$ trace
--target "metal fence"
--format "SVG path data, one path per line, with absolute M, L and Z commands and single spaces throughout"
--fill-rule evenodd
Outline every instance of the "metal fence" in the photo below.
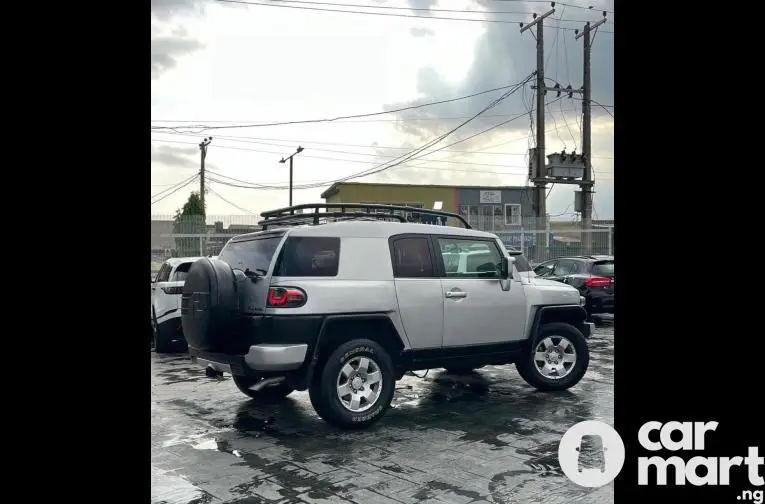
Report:
M 510 226 L 491 220 L 470 221 L 472 228 L 492 232 L 501 238 L 507 247 L 521 250 L 533 264 L 563 256 L 586 254 L 614 255 L 614 223 L 598 224 L 596 220 L 590 229 L 584 229 L 581 222 L 549 221 L 537 224 L 534 219 L 524 218 L 520 226 Z M 155 272 L 165 260 L 171 257 L 181 257 L 217 255 L 228 240 L 233 236 L 259 230 L 257 223 L 261 218 L 255 215 L 237 215 L 198 217 L 179 219 L 166 215 L 154 215 L 151 221 L 151 248 L 152 268 Z M 446 225 L 459 225 L 450 218 Z

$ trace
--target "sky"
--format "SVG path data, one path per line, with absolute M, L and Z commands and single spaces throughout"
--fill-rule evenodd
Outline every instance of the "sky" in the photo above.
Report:
M 519 23 L 550 10 L 550 2 L 503 0 L 253 0 L 245 3 L 214 0 L 151 0 L 151 171 L 152 215 L 170 216 L 183 205 L 192 190 L 199 191 L 199 180 L 190 180 L 200 168 L 199 142 L 212 135 L 206 158 L 207 216 L 249 216 L 288 204 L 289 166 L 278 161 L 302 146 L 304 151 L 294 156 L 294 185 L 323 184 L 319 187 L 293 190 L 294 204 L 316 202 L 332 181 L 384 166 L 460 126 L 456 131 L 404 163 L 352 181 L 425 184 L 507 186 L 526 185 L 528 149 L 533 143 L 529 109 L 535 98 L 529 82 L 472 121 L 467 121 L 503 94 L 508 88 L 456 101 L 394 112 L 400 109 L 469 95 L 522 82 L 536 69 L 536 43 L 531 29 L 521 34 Z M 574 29 L 602 19 L 602 10 L 611 11 L 592 41 L 592 144 L 595 183 L 594 218 L 613 219 L 613 123 L 614 119 L 613 60 L 614 23 L 613 0 L 573 0 L 556 4 L 555 13 L 545 19 L 545 75 L 549 85 L 582 86 L 582 39 L 575 40 Z M 581 99 L 547 93 L 546 152 L 581 151 Z M 553 185 L 547 203 L 548 212 L 555 220 L 575 220 L 573 186 Z M 344 120 L 304 122 L 362 114 L 377 115 Z M 365 13 L 334 12 L 351 9 Z

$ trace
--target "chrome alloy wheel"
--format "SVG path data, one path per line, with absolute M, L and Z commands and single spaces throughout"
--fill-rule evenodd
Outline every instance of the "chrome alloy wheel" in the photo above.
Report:
M 383 385 L 380 367 L 374 360 L 367 357 L 354 357 L 343 366 L 338 374 L 336 385 L 338 398 L 346 409 L 354 413 L 364 412 L 372 407 L 381 395 Z
M 577 354 L 573 344 L 564 336 L 548 336 L 538 343 L 534 355 L 534 362 L 537 370 L 543 377 L 554 380 L 562 379 L 572 371 L 576 363 L 577 358 Z

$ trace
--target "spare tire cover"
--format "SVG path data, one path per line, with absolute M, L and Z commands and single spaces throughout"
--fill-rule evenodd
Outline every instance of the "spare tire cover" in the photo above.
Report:
M 236 284 L 234 273 L 227 263 L 211 258 L 202 258 L 195 262 L 190 269 L 183 285 L 181 311 L 184 336 L 190 347 L 200 350 L 215 351 L 225 347 L 225 339 L 235 319 L 237 304 Z

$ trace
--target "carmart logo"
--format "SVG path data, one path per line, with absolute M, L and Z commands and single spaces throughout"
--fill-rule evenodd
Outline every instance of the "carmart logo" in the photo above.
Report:
M 625 449 L 621 436 L 610 426 L 600 421 L 584 421 L 573 426 L 562 436 L 558 452 L 560 466 L 566 476 L 576 484 L 586 487 L 598 487 L 608 484 L 618 475 L 624 465 Z M 746 456 L 720 457 L 706 457 L 699 455 L 687 459 L 676 455 L 664 457 L 658 455 L 638 457 L 638 484 L 664 486 L 670 484 L 700 486 L 726 486 L 730 484 L 730 472 L 735 469 L 746 472 L 750 485 L 761 488 L 765 482 L 760 470 L 765 460 L 759 453 L 759 446 L 749 446 Z M 718 428 L 718 422 L 666 422 L 648 421 L 639 429 L 637 437 L 642 449 L 653 452 L 668 451 L 673 452 L 704 451 L 706 438 Z M 758 504 L 763 501 L 762 490 L 744 490 L 737 498 L 741 500 L 753 501 Z
M 601 487 L 611 482 L 619 473 L 623 466 L 625 458 L 625 447 L 620 435 L 608 424 L 598 421 L 583 421 L 571 427 L 563 436 L 560 442 L 558 451 L 559 463 L 562 470 L 569 479 L 578 485 L 585 487 Z

